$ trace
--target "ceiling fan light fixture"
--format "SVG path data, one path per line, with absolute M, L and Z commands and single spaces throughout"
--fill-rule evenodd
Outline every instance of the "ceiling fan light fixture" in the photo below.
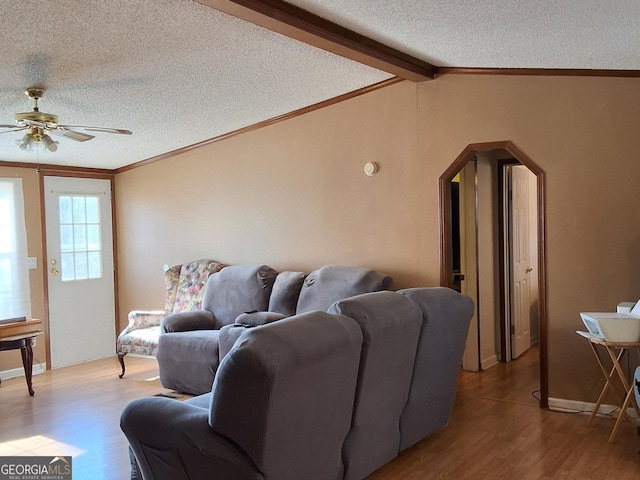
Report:
M 57 149 L 58 142 L 53 141 L 48 135 L 44 134 L 42 137 L 42 140 L 41 140 L 43 144 L 45 149 L 51 152 L 55 152 Z
M 19 146 L 23 151 L 31 150 L 31 147 L 34 142 L 34 141 L 30 133 L 26 133 L 23 137 Z

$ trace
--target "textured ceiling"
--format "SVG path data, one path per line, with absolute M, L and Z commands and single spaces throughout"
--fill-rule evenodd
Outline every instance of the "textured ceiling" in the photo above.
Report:
M 640 69 L 640 56 L 637 51 L 640 40 L 640 1 L 635 0 L 395 0 L 287 0 L 288 2 L 340 25 L 440 67 L 533 68 L 577 69 Z
M 58 115 L 60 124 L 84 125 L 130 129 L 132 136 L 97 133 L 96 138 L 85 143 L 54 137 L 60 143 L 56 152 L 37 151 L 41 163 L 114 169 L 206 140 L 387 79 L 390 75 L 282 36 L 194 2 L 182 0 L 66 0 L 30 1 L 0 0 L 0 44 L 4 46 L 0 59 L 0 123 L 13 123 L 14 113 L 31 111 L 32 102 L 23 92 L 29 86 L 45 86 L 47 90 L 39 105 L 41 111 Z M 0 134 L 0 161 L 36 162 L 36 152 L 23 152 L 16 143 L 24 132 Z
M 39 110 L 58 115 L 60 123 L 131 129 L 132 137 L 99 133 L 86 144 L 55 137 L 60 143 L 57 152 L 37 152 L 40 163 L 115 169 L 169 152 L 389 79 L 391 75 L 280 35 L 189 0 L 63 0 L 31 1 L 0 0 L 0 123 L 12 123 L 15 112 L 31 111 L 32 105 L 23 92 L 27 87 L 40 86 L 48 88 Z M 553 0 L 526 1 L 484 0 L 289 0 L 293 4 L 343 26 L 437 66 L 515 68 L 606 69 L 640 69 L 637 47 L 640 42 L 640 1 Z M 0 133 L 0 161 L 36 162 L 36 152 L 25 152 L 17 146 L 21 133 Z

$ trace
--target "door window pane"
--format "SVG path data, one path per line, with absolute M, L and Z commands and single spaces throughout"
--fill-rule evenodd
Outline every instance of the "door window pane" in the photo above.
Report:
M 74 243 L 73 240 L 73 225 L 60 225 L 60 244 L 61 252 L 72 252 Z
M 60 267 L 62 281 L 81 280 L 102 277 L 101 225 L 100 220 L 100 200 L 98 196 L 71 195 L 59 196 L 59 209 L 61 258 Z
M 87 251 L 86 230 L 86 224 L 76 224 L 73 226 L 74 236 L 74 251 Z
M 100 234 L 100 225 L 87 225 L 87 250 L 94 252 L 99 252 L 101 247 Z
M 77 252 L 74 254 L 75 268 L 75 280 L 83 280 L 88 278 L 87 257 L 86 252 Z
M 88 260 L 88 278 L 102 278 L 101 252 L 88 252 L 87 256 Z
M 61 256 L 60 267 L 61 277 L 62 281 L 70 281 L 75 279 L 74 257 L 74 253 L 62 253 Z
M 100 222 L 99 202 L 97 197 L 86 197 L 86 220 L 88 224 L 99 224 Z
M 61 223 L 70 224 L 72 223 L 72 201 L 71 197 L 67 196 L 59 196 L 59 205 L 60 217 Z

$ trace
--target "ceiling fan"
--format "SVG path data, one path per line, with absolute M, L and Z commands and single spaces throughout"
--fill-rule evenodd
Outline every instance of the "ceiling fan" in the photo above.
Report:
M 15 113 L 15 124 L 0 124 L 0 129 L 7 129 L 0 132 L 0 134 L 5 133 L 27 131 L 19 143 L 21 149 L 28 150 L 35 144 L 42 142 L 45 149 L 51 152 L 56 151 L 58 142 L 53 141 L 48 134 L 65 137 L 79 142 L 83 142 L 95 138 L 93 135 L 77 131 L 78 129 L 90 132 L 95 132 L 131 135 L 132 131 L 121 129 L 59 124 L 57 115 L 47 113 L 39 111 L 38 102 L 44 95 L 46 89 L 33 87 L 26 90 L 25 94 L 34 101 L 34 107 L 32 112 Z

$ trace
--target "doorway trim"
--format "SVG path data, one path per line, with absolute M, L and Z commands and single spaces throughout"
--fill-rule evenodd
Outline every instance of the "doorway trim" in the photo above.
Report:
M 452 271 L 451 267 L 452 251 L 452 231 L 451 190 L 450 183 L 460 169 L 479 152 L 488 152 L 494 150 L 505 150 L 535 175 L 537 180 L 537 199 L 538 213 L 537 226 L 538 248 L 538 283 L 539 305 L 538 314 L 539 338 L 540 398 L 540 408 L 549 408 L 548 393 L 548 362 L 547 339 L 548 328 L 546 276 L 546 239 L 545 176 L 544 171 L 511 141 L 498 141 L 481 143 L 469 144 L 439 178 L 439 220 L 440 248 L 440 285 L 447 287 L 452 287 Z

